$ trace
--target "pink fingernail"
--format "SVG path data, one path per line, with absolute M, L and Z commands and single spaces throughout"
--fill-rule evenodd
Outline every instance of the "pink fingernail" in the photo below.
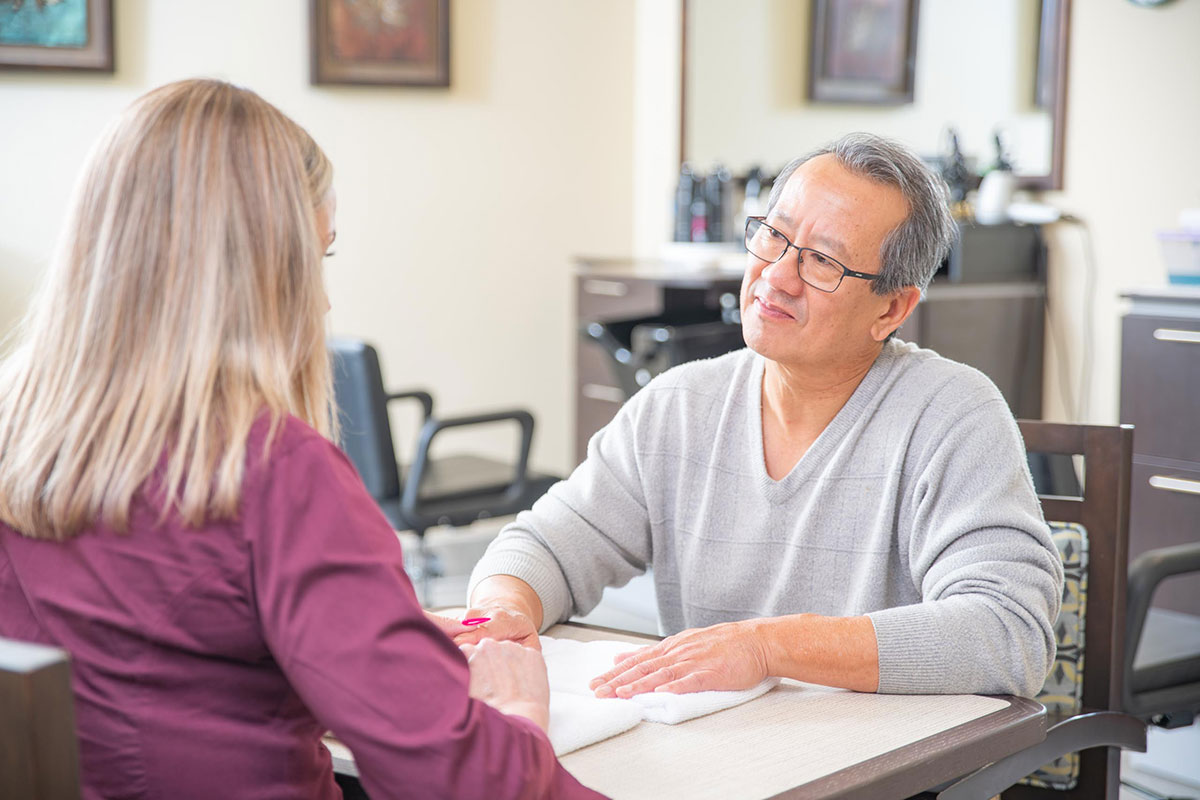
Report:
M 482 624 L 490 621 L 491 618 L 483 617 L 476 617 L 462 620 L 462 624 L 466 626 L 473 626 Z

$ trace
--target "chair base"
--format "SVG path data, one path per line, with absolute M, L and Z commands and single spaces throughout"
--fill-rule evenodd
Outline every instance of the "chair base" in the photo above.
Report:
M 955 783 L 937 795 L 938 800 L 973 800 L 995 796 L 1042 766 L 1066 754 L 1095 747 L 1116 747 L 1142 752 L 1146 751 L 1146 725 L 1137 718 L 1117 712 L 1101 711 L 1082 714 L 1065 719 L 1050 728 L 1044 741 L 985 767 Z

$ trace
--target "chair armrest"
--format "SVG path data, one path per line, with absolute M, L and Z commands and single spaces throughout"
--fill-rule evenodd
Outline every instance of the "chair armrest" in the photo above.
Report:
M 1123 701 L 1126 709 L 1133 709 L 1132 684 L 1133 664 L 1144 630 L 1146 619 L 1154 592 L 1159 584 L 1168 577 L 1200 571 L 1200 541 L 1185 544 L 1160 548 L 1143 553 L 1130 566 L 1128 576 L 1125 657 L 1125 680 L 1123 688 Z
M 423 390 L 413 390 L 401 392 L 391 392 L 385 395 L 385 400 L 388 404 L 395 400 L 408 399 L 416 399 L 421 405 L 424 412 L 424 420 L 427 421 L 433 416 L 433 399 L 430 393 Z
M 428 419 L 422 428 L 417 447 L 417 453 L 404 486 L 401 501 L 401 512 L 413 519 L 418 518 L 419 490 L 429 463 L 430 446 L 433 440 L 441 431 L 451 428 L 495 423 L 505 421 L 514 421 L 521 427 L 521 437 L 513 480 L 505 492 L 507 498 L 515 499 L 525 492 L 528 481 L 528 463 L 534 428 L 534 418 L 529 412 L 522 409 L 515 409 L 483 414 L 441 419 Z
M 1113 746 L 1140 752 L 1146 751 L 1146 725 L 1134 716 L 1112 711 L 1102 711 L 1083 714 L 1068 718 L 1052 726 L 1043 741 L 991 764 L 954 783 L 937 795 L 937 800 L 968 800 L 995 796 L 1044 765 L 1069 753 L 1100 746 Z

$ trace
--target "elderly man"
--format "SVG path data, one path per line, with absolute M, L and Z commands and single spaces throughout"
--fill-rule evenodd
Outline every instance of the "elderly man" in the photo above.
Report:
M 585 463 L 500 533 L 472 574 L 469 613 L 492 621 L 459 637 L 463 642 L 489 636 L 535 644 L 537 631 L 595 607 L 605 586 L 618 586 L 652 566 L 664 641 L 623 658 L 592 684 L 597 696 L 746 688 L 771 675 L 857 690 L 899 693 L 1037 693 L 1052 663 L 1063 570 L 1034 493 L 1018 429 L 998 389 L 978 371 L 891 337 L 912 311 L 953 240 L 944 186 L 908 149 L 878 137 L 855 133 L 788 165 L 773 186 L 766 216 L 747 223 L 748 264 L 740 296 L 746 350 L 673 368 L 642 389 L 590 443 Z

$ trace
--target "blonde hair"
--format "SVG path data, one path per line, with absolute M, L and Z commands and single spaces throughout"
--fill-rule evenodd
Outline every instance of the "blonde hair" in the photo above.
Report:
M 136 100 L 96 145 L 76 187 L 72 209 L 42 290 L 19 329 L 14 350 L 0 368 L 0 519 L 27 536 L 62 540 L 100 521 L 126 531 L 131 501 L 162 462 L 161 513 L 175 509 L 189 525 L 237 516 L 249 430 L 264 411 L 269 419 L 268 444 L 286 415 L 295 415 L 326 436 L 334 436 L 330 369 L 324 342 L 325 296 L 315 209 L 329 189 L 332 172 L 324 153 L 298 125 L 253 92 L 218 81 L 190 80 L 159 87 Z

